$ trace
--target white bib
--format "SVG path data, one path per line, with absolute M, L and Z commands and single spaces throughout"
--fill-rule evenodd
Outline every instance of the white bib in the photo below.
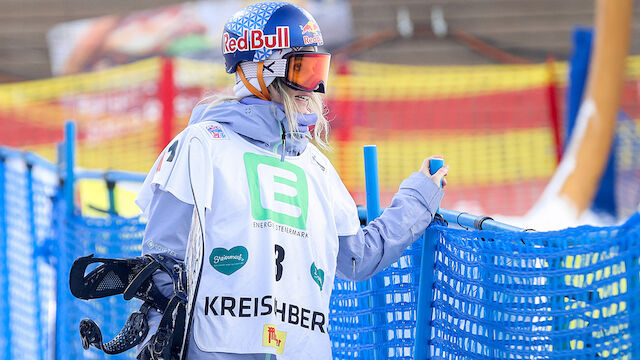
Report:
M 329 303 L 335 274 L 339 235 L 354 235 L 359 227 L 356 206 L 328 159 L 311 143 L 299 157 L 288 157 L 281 163 L 280 156 L 247 142 L 234 132 L 215 122 L 204 122 L 189 127 L 175 140 L 187 144 L 185 137 L 199 136 L 207 149 L 206 162 L 202 167 L 202 176 L 206 176 L 212 190 L 206 200 L 205 256 L 202 276 L 195 307 L 193 330 L 196 344 L 202 351 L 240 353 L 273 353 L 280 359 L 331 359 L 331 347 L 328 334 Z M 177 146 L 173 161 L 163 163 L 151 182 L 182 200 L 192 198 L 185 167 L 187 150 Z

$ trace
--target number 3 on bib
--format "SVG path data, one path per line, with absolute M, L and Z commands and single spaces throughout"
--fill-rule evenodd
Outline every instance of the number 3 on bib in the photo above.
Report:
M 275 244 L 275 265 L 276 271 L 275 280 L 278 281 L 281 279 L 283 270 L 282 262 L 284 259 L 285 255 L 285 251 L 283 247 L 279 245 Z

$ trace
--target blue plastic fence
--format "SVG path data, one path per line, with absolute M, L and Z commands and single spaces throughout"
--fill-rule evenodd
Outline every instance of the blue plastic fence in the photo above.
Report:
M 635 214 L 624 225 L 606 228 L 585 227 L 545 233 L 523 232 L 483 218 L 442 210 L 445 220 L 434 223 L 423 238 L 410 247 L 399 261 L 369 281 L 358 283 L 336 280 L 331 304 L 330 331 L 335 359 L 497 359 L 591 359 L 595 358 L 624 359 L 640 356 L 640 215 Z M 117 333 L 129 314 L 140 304 L 114 297 L 86 302 L 74 299 L 68 289 L 68 271 L 74 258 L 92 253 L 97 256 L 126 257 L 139 255 L 144 222 L 120 217 L 88 218 L 68 206 L 70 199 L 63 190 L 68 177 L 96 177 L 95 173 L 77 172 L 59 177 L 60 168 L 34 156 L 2 148 L 0 159 L 0 359 L 69 359 L 134 358 L 133 353 L 110 358 L 93 350 L 85 353 L 80 346 L 78 324 L 82 318 L 91 317 L 101 326 L 107 338 Z M 118 182 L 119 173 L 108 173 L 105 178 Z M 71 156 L 64 162 L 73 164 Z

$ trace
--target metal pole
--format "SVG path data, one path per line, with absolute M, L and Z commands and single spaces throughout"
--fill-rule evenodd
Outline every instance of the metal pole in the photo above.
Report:
M 444 209 L 439 209 L 438 213 L 450 224 L 455 224 L 461 227 L 469 229 L 496 231 L 512 231 L 517 232 L 524 231 L 524 229 L 496 221 L 489 217 L 483 216 L 478 216 L 462 212 L 460 212 Z

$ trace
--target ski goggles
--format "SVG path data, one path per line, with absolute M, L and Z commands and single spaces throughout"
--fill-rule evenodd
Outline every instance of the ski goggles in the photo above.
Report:
M 284 82 L 293 89 L 310 92 L 314 91 L 316 92 L 325 93 L 329 72 L 331 55 L 327 53 L 309 52 L 292 52 L 287 54 L 282 58 L 287 61 L 286 68 L 286 74 Z
M 326 53 L 308 52 L 289 52 L 282 59 L 266 60 L 264 61 L 260 70 L 258 63 L 247 61 L 243 62 L 238 65 L 240 71 L 236 72 L 236 83 L 241 82 L 240 72 L 246 79 L 255 78 L 259 78 L 258 74 L 261 72 L 262 76 L 266 77 L 270 76 L 284 78 L 284 82 L 293 89 L 310 92 L 316 92 L 325 93 L 330 65 L 330 54 Z

